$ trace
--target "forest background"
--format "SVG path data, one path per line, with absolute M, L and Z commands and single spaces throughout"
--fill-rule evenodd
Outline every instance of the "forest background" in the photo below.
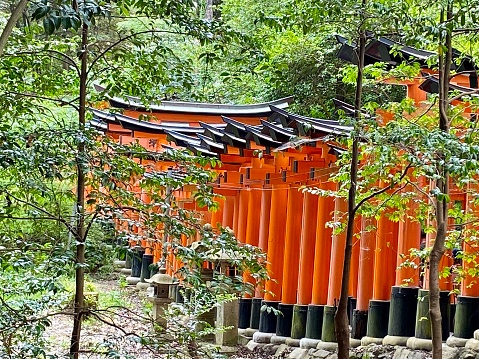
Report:
M 5 289 L 1 296 L 3 314 L 2 344 L 36 357 L 41 347 L 29 346 L 39 338 L 47 322 L 25 326 L 25 318 L 42 312 L 60 300 L 56 294 L 65 288 L 56 279 L 80 270 L 96 271 L 112 259 L 112 243 L 103 239 L 111 234 L 111 218 L 90 218 L 94 224 L 88 227 L 89 245 L 86 262 L 75 253 L 86 238 L 76 228 L 83 226 L 83 220 L 73 219 L 72 206 L 80 201 L 70 187 L 82 176 L 88 173 L 106 187 L 111 179 L 125 180 L 144 171 L 132 163 L 98 152 L 100 144 L 84 125 L 91 117 L 85 106 L 101 103 L 106 95 L 93 90 L 94 83 L 102 83 L 110 96 L 138 96 L 146 103 L 164 100 L 199 101 L 217 103 L 256 103 L 294 95 L 291 112 L 327 119 L 336 116 L 333 97 L 354 104 L 356 94 L 354 69 L 336 58 L 338 46 L 334 34 L 340 34 L 354 42 L 367 22 L 368 30 L 417 47 L 440 52 L 440 39 L 448 32 L 456 31 L 453 46 L 467 56 L 477 58 L 475 2 L 386 2 L 314 2 L 295 0 L 279 2 L 235 1 L 136 1 L 96 2 L 91 0 L 67 2 L 44 1 L 1 2 L 3 24 L 23 5 L 0 61 L 1 197 L 1 287 Z M 364 107 L 371 109 L 397 103 L 405 98 L 405 88 L 378 83 L 376 78 L 384 75 L 385 67 L 369 67 L 362 87 Z M 457 10 L 454 25 L 460 24 L 460 29 L 450 27 L 451 22 L 440 21 L 441 13 L 452 3 Z M 93 170 L 99 157 L 121 171 L 102 173 Z M 12 329 L 11 320 L 18 312 L 19 307 L 28 309 L 15 321 L 23 325 Z M 32 334 L 31 341 L 11 341 Z M 114 147 L 120 153 L 132 150 Z M 212 203 L 204 196 L 205 204 Z

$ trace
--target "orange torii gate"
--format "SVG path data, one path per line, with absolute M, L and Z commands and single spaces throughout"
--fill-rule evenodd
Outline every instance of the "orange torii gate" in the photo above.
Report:
M 309 305 L 324 305 L 317 298 L 327 296 L 328 288 L 315 285 L 312 278 L 322 276 L 323 261 L 316 259 L 314 247 L 323 240 L 322 235 L 331 233 L 326 227 L 334 208 L 328 201 L 327 206 L 316 196 L 299 192 L 299 186 L 321 186 L 331 188 L 328 182 L 329 175 L 334 169 L 335 154 L 328 145 L 322 142 L 321 138 L 327 135 L 340 135 L 350 130 L 336 121 L 326 121 L 294 115 L 283 110 L 287 101 L 268 104 L 267 118 L 257 110 L 256 123 L 252 117 L 252 108 L 258 109 L 261 105 L 224 108 L 218 105 L 215 114 L 195 103 L 193 108 L 202 115 L 201 119 L 208 122 L 194 122 L 195 114 L 180 116 L 181 121 L 175 122 L 169 120 L 160 109 L 152 106 L 152 121 L 146 122 L 129 116 L 95 111 L 96 120 L 103 125 L 105 131 L 124 143 L 138 139 L 145 147 L 175 146 L 184 147 L 203 154 L 217 156 L 224 165 L 216 170 L 221 174 L 214 191 L 225 196 L 219 212 L 211 215 L 209 220 L 214 225 L 218 223 L 232 228 L 240 242 L 257 245 L 266 250 L 268 257 L 268 269 L 275 280 L 265 283 L 265 295 L 258 290 L 254 298 L 246 296 L 240 300 L 240 328 L 257 330 L 261 327 L 268 332 L 288 337 L 293 327 L 298 329 L 293 334 L 298 340 L 304 337 Z M 263 298 L 265 303 L 274 306 L 279 305 L 285 315 L 276 324 L 276 317 L 259 312 Z M 126 109 L 128 114 L 139 117 L 144 113 L 117 99 L 111 103 Z M 297 144 L 293 138 L 298 136 L 307 137 L 299 140 L 304 145 L 301 150 L 295 149 Z M 235 118 L 218 116 L 227 111 L 233 117 L 235 108 L 238 112 Z M 247 110 L 248 117 L 240 117 L 240 110 Z M 334 293 L 339 293 L 340 283 L 335 283 Z M 330 252 L 323 252 L 324 259 L 329 258 Z M 182 104 L 183 110 L 194 105 Z M 317 301 L 313 304 L 313 287 Z M 179 108 L 175 106 L 174 111 L 178 114 Z M 157 121 L 158 116 L 167 120 Z M 321 223 L 317 224 L 319 213 Z M 335 262 L 339 268 L 340 259 Z M 352 285 L 357 287 L 357 279 Z M 317 253 L 322 253 L 318 246 Z
M 123 115 L 94 111 L 96 125 L 122 143 L 138 141 L 147 148 L 158 151 L 171 147 L 187 148 L 196 153 L 219 158 L 224 165 L 215 169 L 220 175 L 213 191 L 224 196 L 219 211 L 204 216 L 206 222 L 231 228 L 240 242 L 258 246 L 267 253 L 269 272 L 274 280 L 257 286 L 254 295 L 241 298 L 239 325 L 242 334 L 255 340 L 294 345 L 305 348 L 316 347 L 319 341 L 336 342 L 333 318 L 340 291 L 344 253 L 344 234 L 334 235 L 326 224 L 331 221 L 340 221 L 348 207 L 344 200 L 316 196 L 298 191 L 299 186 L 312 186 L 333 191 L 337 186 L 328 179 L 334 171 L 337 149 L 334 143 L 324 143 L 321 138 L 346 135 L 350 128 L 336 121 L 310 118 L 289 113 L 286 109 L 290 99 L 279 100 L 272 103 L 240 106 L 166 102 L 146 108 L 135 98 L 122 99 L 116 98 L 110 101 L 111 106 L 123 109 Z M 354 229 L 358 236 L 353 252 L 350 292 L 352 339 L 362 339 L 362 343 L 382 343 L 384 337 L 404 338 L 415 337 L 422 338 L 415 316 L 419 284 L 419 269 L 397 270 L 403 260 L 401 256 L 421 244 L 421 227 L 413 220 L 414 210 L 412 203 L 407 215 L 399 222 L 393 222 L 385 216 L 378 219 L 358 218 Z M 474 305 L 479 301 L 478 286 L 469 286 L 475 280 L 467 275 L 456 308 L 462 319 L 456 322 L 454 334 L 462 338 L 471 338 L 479 323 L 464 314 L 474 312 Z M 396 44 L 387 39 L 371 39 L 366 56 L 368 63 L 387 61 L 391 66 L 400 62 L 399 55 L 388 54 Z M 407 95 L 420 105 L 434 89 L 435 77 L 430 75 L 426 80 L 389 81 L 407 87 Z M 477 75 L 454 77 L 456 90 L 467 92 L 466 87 L 477 87 Z M 426 52 L 402 46 L 403 56 L 416 57 L 427 72 Z M 352 48 L 341 38 L 342 47 L 338 56 L 351 61 Z M 477 210 L 464 195 L 456 191 L 456 200 L 462 202 L 465 209 Z M 187 206 L 195 207 L 186 188 L 179 196 Z M 281 317 L 260 309 L 264 303 L 282 311 Z M 337 100 L 335 104 L 348 113 L 354 112 L 354 108 Z M 471 63 L 462 63 L 456 70 L 471 69 Z M 448 322 L 449 300 L 446 296 L 445 317 Z M 442 281 L 442 289 L 449 290 L 450 284 Z M 251 283 L 252 279 L 246 272 L 243 279 Z M 149 116 L 149 121 L 138 120 L 143 116 Z M 467 247 L 463 251 L 472 252 L 475 248 Z M 374 224 L 376 231 L 368 230 Z M 404 317 L 414 318 L 405 322 Z M 410 285 L 404 287 L 405 279 Z
M 411 268 L 399 270 L 396 269 L 404 260 L 396 254 L 407 254 L 410 248 L 419 248 L 422 236 L 420 225 L 410 219 L 414 217 L 415 205 L 411 201 L 407 215 L 398 223 L 393 223 L 383 216 L 378 220 L 376 233 L 362 233 L 361 238 L 361 259 L 360 278 L 363 278 L 363 268 L 374 268 L 374 279 L 372 288 L 367 286 L 360 286 L 357 309 L 354 314 L 352 326 L 352 338 L 361 339 L 363 344 L 374 343 L 407 345 L 415 349 L 430 349 L 430 323 L 420 318 L 428 314 L 427 290 L 418 291 L 419 273 Z M 370 38 L 366 46 L 365 60 L 367 65 L 382 62 L 394 67 L 406 59 L 420 64 L 421 72 L 414 80 L 405 80 L 389 79 L 387 83 L 405 86 L 407 90 L 407 97 L 412 98 L 422 114 L 426 108 L 424 102 L 427 98 L 427 93 L 438 93 L 438 82 L 437 73 L 429 68 L 428 60 L 435 57 L 435 53 L 402 45 L 384 37 Z M 454 336 L 461 339 L 454 341 L 454 346 L 463 345 L 473 336 L 474 330 L 479 329 L 479 286 L 469 286 L 475 281 L 467 273 L 456 305 L 451 307 L 456 310 L 454 329 Z M 457 73 L 452 77 L 450 84 L 451 90 L 471 94 L 478 86 L 477 67 L 470 58 L 456 51 L 453 54 L 455 61 L 451 69 Z M 441 294 L 441 308 L 443 319 L 443 340 L 449 336 L 450 306 L 453 298 L 448 296 L 452 287 L 450 278 L 440 280 Z M 464 211 L 475 212 L 466 193 L 460 191 L 452 184 L 450 189 L 452 202 L 456 205 L 460 204 Z M 338 40 L 342 45 L 337 57 L 356 64 L 355 49 L 343 38 L 338 36 Z M 474 113 L 469 104 L 457 99 L 452 104 L 464 106 L 464 113 Z M 464 252 L 473 253 L 476 249 L 464 243 Z M 386 113 L 381 113 L 382 121 L 389 121 L 391 116 Z M 426 240 L 427 247 L 435 239 L 428 233 Z M 450 266 L 453 262 L 446 256 L 443 266 Z M 342 106 L 348 113 L 355 110 L 349 106 Z M 375 250 L 374 258 L 365 252 Z M 372 219 L 363 219 L 363 227 Z M 464 263 L 465 269 L 475 264 Z M 391 253 L 391 247 L 399 253 Z M 423 299 L 417 301 L 418 293 Z M 417 306 L 418 316 L 414 321 Z M 368 307 L 366 297 L 370 298 Z M 363 242 L 365 249 L 363 254 Z

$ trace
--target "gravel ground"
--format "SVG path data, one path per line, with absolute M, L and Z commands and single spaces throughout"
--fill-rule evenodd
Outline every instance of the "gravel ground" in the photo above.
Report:
M 100 307 L 98 313 L 101 317 L 101 321 L 90 316 L 82 325 L 81 344 L 81 359 L 88 359 L 106 358 L 109 350 L 116 350 L 121 353 L 127 353 L 137 359 L 160 357 L 153 355 L 138 342 L 136 334 L 141 336 L 150 334 L 150 324 L 145 320 L 148 316 L 144 301 L 137 292 L 130 288 L 119 289 L 118 280 L 107 280 L 103 281 L 94 281 L 93 284 L 99 294 L 99 300 L 100 306 L 121 305 L 125 308 L 113 308 L 107 311 Z M 62 358 L 67 356 L 73 322 L 72 317 L 68 315 L 58 315 L 51 318 L 52 323 L 45 333 L 45 337 L 49 343 L 49 353 Z M 103 354 L 92 353 L 101 351 Z
M 89 318 L 83 323 L 81 338 L 81 359 L 97 359 L 110 357 L 119 358 L 126 358 L 126 354 L 135 359 L 166 358 L 176 358 L 174 351 L 171 356 L 165 354 L 161 355 L 153 352 L 138 342 L 138 336 L 134 335 L 145 336 L 151 333 L 151 324 L 139 318 L 147 319 L 151 310 L 146 308 L 146 299 L 131 287 L 120 289 L 117 278 L 108 280 L 93 281 L 94 286 L 99 295 L 101 320 Z M 51 325 L 44 334 L 49 343 L 48 354 L 55 355 L 59 358 L 67 358 L 73 321 L 70 315 L 58 315 L 51 318 Z M 263 350 L 252 352 L 243 347 L 238 347 L 235 354 L 229 357 L 233 359 L 269 359 L 274 357 L 273 354 Z M 124 308 L 117 308 L 111 313 L 106 313 L 101 310 L 103 306 L 109 306 L 120 303 Z M 109 350 L 114 350 L 120 353 L 120 356 L 108 356 Z

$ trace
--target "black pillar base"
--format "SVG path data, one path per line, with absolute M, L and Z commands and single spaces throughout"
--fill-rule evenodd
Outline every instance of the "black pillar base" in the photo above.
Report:
M 278 310 L 283 314 L 277 315 L 276 334 L 278 336 L 287 337 L 291 337 L 291 330 L 293 315 L 293 304 L 288 304 L 278 303 Z
M 479 297 L 459 296 L 458 295 L 457 300 L 455 314 L 454 332 L 454 336 L 461 338 L 468 339 L 474 337 L 474 331 L 479 329 Z
M 388 335 L 392 336 L 411 337 L 415 336 L 416 316 L 418 291 L 418 287 L 407 287 L 393 286 L 392 289 L 390 309 L 389 314 L 388 331 Z
M 347 309 L 348 321 L 350 325 L 352 324 L 353 312 L 356 308 L 357 299 L 351 296 L 348 296 Z
M 324 306 L 322 305 L 309 305 L 308 307 L 306 327 L 306 332 L 305 337 L 307 338 L 321 340 Z
M 260 316 L 259 331 L 265 333 L 276 333 L 276 329 L 277 317 L 273 311 L 263 307 L 264 306 L 272 307 L 274 309 L 278 309 L 279 301 L 267 301 L 263 300 L 262 303 L 262 308 Z
M 184 287 L 181 285 L 177 285 L 175 289 L 175 302 L 178 303 L 184 303 L 184 297 L 182 292 L 184 291 Z
M 321 340 L 324 342 L 335 342 L 337 341 L 336 337 L 334 321 L 335 311 L 336 313 L 336 307 L 332 306 L 324 306 L 323 315 L 322 331 Z
M 384 338 L 388 333 L 388 322 L 390 306 L 390 301 L 374 300 L 370 300 L 369 305 L 368 311 L 367 328 L 367 336 L 375 338 Z
M 144 279 L 149 279 L 151 274 L 150 269 L 150 265 L 154 264 L 153 263 L 153 255 L 149 254 L 143 254 L 142 257 L 141 271 L 140 275 L 140 279 L 143 283 Z
M 252 301 L 251 311 L 250 324 L 250 328 L 255 329 L 259 329 L 260 316 L 261 312 L 261 303 L 263 299 L 261 298 L 253 298 Z
M 351 337 L 354 339 L 360 339 L 365 336 L 366 336 L 367 332 L 368 312 L 369 311 L 362 311 L 355 309 L 354 309 L 352 313 L 352 328 Z
M 252 299 L 250 298 L 240 298 L 239 301 L 239 315 L 238 328 L 241 329 L 245 329 L 249 327 L 250 323 L 251 313 Z
M 455 326 L 455 320 L 456 304 L 454 303 L 452 304 L 450 304 L 450 329 L 453 330 L 454 330 Z
M 293 320 L 291 334 L 291 339 L 301 339 L 305 337 L 306 333 L 307 316 L 308 310 L 308 305 L 294 305 L 293 314 Z
M 389 308 L 389 312 L 388 335 L 400 337 L 413 337 L 415 332 L 416 324 L 417 297 L 419 288 L 415 287 L 405 287 L 395 286 L 391 288 L 391 304 Z
M 431 339 L 431 323 L 429 313 L 429 290 L 420 289 L 418 293 L 417 310 L 416 314 L 416 318 L 415 337 L 422 339 Z
M 431 323 L 429 313 L 429 290 L 420 289 L 418 293 L 417 311 L 416 318 L 415 337 L 422 339 L 431 339 Z M 442 340 L 446 341 L 449 336 L 450 330 L 450 300 L 448 291 L 440 291 L 440 307 L 442 319 Z
M 141 275 L 142 261 L 142 257 L 145 249 L 140 246 L 136 246 L 131 249 L 132 258 L 132 268 L 131 277 L 138 277 L 138 279 Z
M 451 327 L 450 325 L 451 319 L 450 292 L 448 291 L 441 291 L 440 294 L 440 307 L 442 319 L 442 340 L 445 342 L 450 335 Z
M 127 249 L 125 255 L 125 268 L 127 269 L 131 269 L 132 267 L 132 254 L 130 249 Z

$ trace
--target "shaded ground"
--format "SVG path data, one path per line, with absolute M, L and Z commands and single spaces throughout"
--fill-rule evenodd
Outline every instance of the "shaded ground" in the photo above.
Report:
M 147 336 L 152 333 L 150 320 L 151 308 L 144 295 L 139 293 L 131 287 L 120 288 L 118 277 L 105 280 L 94 280 L 87 286 L 86 291 L 93 289 L 98 293 L 98 317 L 91 316 L 83 323 L 81 341 L 81 359 L 120 358 L 148 359 L 153 358 L 171 358 L 182 357 L 173 350 L 168 354 L 158 354 L 145 347 L 140 341 L 140 336 Z M 67 358 L 73 321 L 70 315 L 58 315 L 51 318 L 52 325 L 45 331 L 45 338 L 49 341 L 48 353 L 61 358 Z M 274 352 L 262 349 L 252 352 L 243 347 L 238 347 L 236 352 L 230 359 L 269 359 L 274 358 Z M 115 356 L 116 352 L 120 356 Z
M 288 354 L 292 352 L 293 348 L 289 348 L 285 350 L 277 356 L 275 356 L 277 346 L 273 347 L 269 346 L 262 347 L 258 347 L 253 351 L 251 351 L 245 347 L 238 346 L 236 354 L 230 357 L 230 359 L 280 359 L 287 358 Z
M 149 324 L 140 318 L 147 317 L 149 310 L 146 306 L 145 301 L 131 288 L 120 288 L 117 278 L 103 281 L 93 281 L 93 285 L 98 293 L 99 311 L 99 318 L 90 317 L 83 323 L 81 348 L 83 352 L 80 357 L 84 359 L 89 358 L 93 359 L 103 358 L 116 352 L 129 354 L 135 358 L 153 358 L 152 353 L 143 347 L 138 341 L 138 335 L 148 335 L 150 328 Z M 49 353 L 61 357 L 67 357 L 72 327 L 72 317 L 67 315 L 59 315 L 51 318 L 52 325 L 44 333 L 49 342 Z

